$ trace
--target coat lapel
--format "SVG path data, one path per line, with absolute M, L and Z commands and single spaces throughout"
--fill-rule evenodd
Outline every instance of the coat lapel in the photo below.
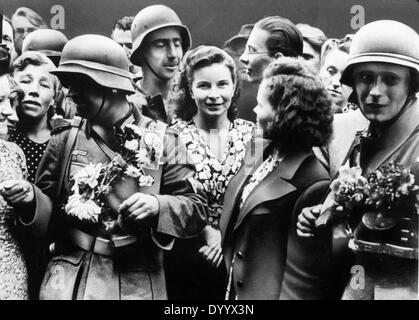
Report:
M 261 181 L 249 195 L 239 213 L 234 229 L 237 229 L 240 224 L 250 211 L 260 204 L 269 201 L 280 198 L 297 189 L 294 185 L 287 181 L 291 180 L 302 163 L 311 153 L 311 151 L 307 151 L 305 152 L 300 152 L 292 154 L 283 159 L 274 170 L 265 179 Z
M 242 166 L 235 176 L 230 181 L 224 197 L 223 210 L 220 220 L 220 229 L 224 238 L 224 236 L 232 214 L 241 192 L 243 185 L 259 166 L 263 161 L 263 156 L 267 147 L 268 147 L 271 141 L 266 139 L 256 138 L 251 140 L 247 146 L 245 155 Z M 255 146 L 254 153 L 251 152 L 251 146 Z M 262 150 L 258 149 L 258 145 L 262 147 Z
M 371 159 L 364 159 L 361 161 L 367 165 L 364 171 L 366 175 L 377 169 L 410 137 L 419 124 L 419 106 L 416 99 L 393 125 L 383 133 L 381 137 L 374 142 L 376 152 L 372 153 Z M 363 146 L 362 139 L 361 141 L 361 151 Z

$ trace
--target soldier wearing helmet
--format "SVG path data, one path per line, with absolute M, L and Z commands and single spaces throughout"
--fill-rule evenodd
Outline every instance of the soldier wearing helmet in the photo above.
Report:
M 188 28 L 182 24 L 177 14 L 169 7 L 162 5 L 151 5 L 141 10 L 135 17 L 132 24 L 131 30 L 133 42 L 132 54 L 130 59 L 132 63 L 142 68 L 143 73 L 142 88 L 147 96 L 152 96 L 161 95 L 164 100 L 159 103 L 149 102 L 148 106 L 144 109 L 144 113 L 152 116 L 169 123 L 173 112 L 169 99 L 170 92 L 173 88 L 174 82 L 179 74 L 179 65 L 185 52 L 191 47 L 191 37 Z
M 2 196 L 15 206 L 28 208 L 22 216 L 20 222 L 35 233 L 48 239 L 52 258 L 48 265 L 40 291 L 40 299 L 167 299 L 162 260 L 162 249 L 170 250 L 176 237 L 190 237 L 198 234 L 204 225 L 206 200 L 193 178 L 195 170 L 187 156 L 186 148 L 178 138 L 177 134 L 164 123 L 155 121 L 140 114 L 137 109 L 127 101 L 126 95 L 134 91 L 129 72 L 129 62 L 125 52 L 118 44 L 109 38 L 97 35 L 83 35 L 70 40 L 64 47 L 58 69 L 54 73 L 69 89 L 69 93 L 77 104 L 83 120 L 77 117 L 70 123 L 64 120 L 53 130 L 51 139 L 40 165 L 35 186 L 25 181 L 9 180 L 6 188 L 2 188 Z M 86 183 L 92 188 L 100 187 L 105 196 L 99 200 L 97 193 L 91 193 L 88 201 L 80 198 Z M 98 183 L 118 168 L 123 168 L 119 175 L 113 177 L 106 185 Z M 112 168 L 103 172 L 98 170 L 112 162 Z
M 352 87 L 356 96 L 361 111 L 370 123 L 368 129 L 358 132 L 343 164 L 347 163 L 350 167 L 360 166 L 365 177 L 382 166 L 391 162 L 399 163 L 413 172 L 417 185 L 419 177 L 417 160 L 419 155 L 419 109 L 416 93 L 419 89 L 418 85 L 419 65 L 419 35 L 411 28 L 404 24 L 390 20 L 380 20 L 365 25 L 353 37 L 348 65 L 343 72 L 341 82 Z M 390 213 L 383 218 L 379 212 L 360 212 L 358 217 L 350 216 L 349 223 L 354 231 L 354 237 L 349 243 L 349 247 L 354 253 L 354 260 L 347 270 L 338 270 L 339 274 L 348 273 L 353 265 L 362 267 L 362 274 L 354 273 L 349 281 L 343 294 L 343 299 L 417 299 L 418 271 L 418 216 L 415 209 L 407 208 L 397 215 Z M 319 213 L 319 207 L 303 209 L 297 225 L 301 236 L 314 235 L 316 217 Z M 333 198 L 329 197 L 323 207 L 322 212 L 333 212 Z M 363 285 L 356 285 L 358 280 L 362 281 Z
M 63 48 L 68 41 L 67 37 L 61 32 L 57 30 L 51 29 L 39 29 L 29 34 L 23 41 L 22 46 L 22 52 L 29 51 L 38 51 L 44 54 L 58 67 L 59 62 Z

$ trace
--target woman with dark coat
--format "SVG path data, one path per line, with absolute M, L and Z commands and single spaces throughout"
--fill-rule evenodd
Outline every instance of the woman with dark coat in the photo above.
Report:
M 229 276 L 227 299 L 269 299 L 288 298 L 305 299 L 327 290 L 325 272 L 330 250 L 318 246 L 319 242 L 297 238 L 295 228 L 296 215 L 306 205 L 320 200 L 328 189 L 329 175 L 312 152 L 312 147 L 324 145 L 331 135 L 331 124 L 332 120 L 331 105 L 326 92 L 319 79 L 301 62 L 292 58 L 280 58 L 266 69 L 258 92 L 256 112 L 259 127 L 263 130 L 264 137 L 255 142 L 256 150 L 247 150 L 243 166 L 229 184 L 225 197 L 223 212 L 220 223 L 223 252 Z

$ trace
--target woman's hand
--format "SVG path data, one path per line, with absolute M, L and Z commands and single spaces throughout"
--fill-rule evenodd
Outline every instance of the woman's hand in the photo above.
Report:
M 134 194 L 127 199 L 119 206 L 118 210 L 121 214 L 124 221 L 136 226 L 149 222 L 151 218 L 156 216 L 159 212 L 159 202 L 155 196 L 138 192 Z
M 4 200 L 8 202 L 9 204 L 14 205 L 28 204 L 34 202 L 34 192 L 32 184 L 25 180 L 8 180 L 0 183 L 0 193 Z
M 301 237 L 307 238 L 308 237 L 312 237 L 315 235 L 316 229 L 315 222 L 318 217 L 319 216 L 321 211 L 322 205 L 316 205 L 316 206 L 304 208 L 300 214 L 298 215 L 297 228 L 297 234 Z
M 205 238 L 206 244 L 199 249 L 199 253 L 213 266 L 218 267 L 223 260 L 221 245 L 221 234 L 220 230 L 218 230 L 209 225 L 208 225 L 202 230 L 201 235 Z

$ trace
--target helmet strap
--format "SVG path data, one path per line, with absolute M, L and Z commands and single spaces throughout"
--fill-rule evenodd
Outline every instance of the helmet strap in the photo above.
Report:
M 160 80 L 162 81 L 166 81 L 167 80 L 163 78 L 157 74 L 155 70 L 154 70 L 146 59 L 143 59 L 144 62 L 155 76 L 156 77 Z
M 104 106 L 106 99 L 106 91 L 104 90 L 103 92 L 101 105 L 95 116 L 89 121 L 92 122 L 98 117 Z

